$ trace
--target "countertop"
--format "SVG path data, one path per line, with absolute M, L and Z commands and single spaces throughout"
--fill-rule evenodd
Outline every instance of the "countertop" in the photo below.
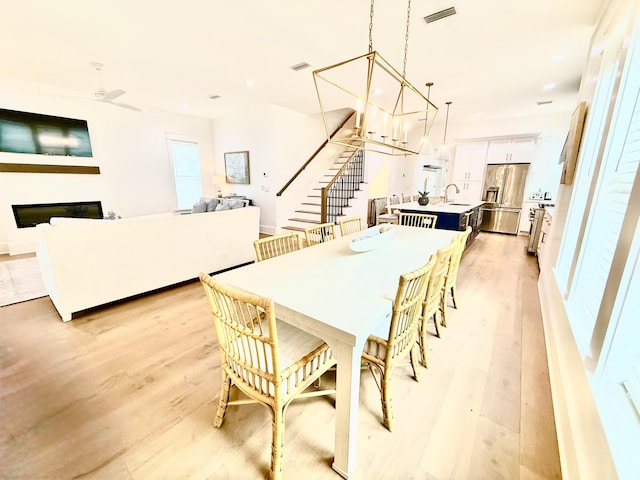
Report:
M 429 204 L 424 206 L 420 205 L 416 202 L 408 202 L 389 206 L 394 209 L 427 212 L 461 214 L 484 204 L 485 202 L 460 203 L 456 202 L 445 204 L 441 203 L 433 204 Z

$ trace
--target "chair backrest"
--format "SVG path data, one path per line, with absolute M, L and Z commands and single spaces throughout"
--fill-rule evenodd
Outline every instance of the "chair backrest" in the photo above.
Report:
M 362 230 L 362 219 L 359 217 L 350 217 L 339 221 L 340 233 L 342 237 L 349 234 L 358 232 Z
M 412 196 L 412 200 L 415 201 L 417 201 L 419 197 L 419 195 L 415 194 Z
M 280 362 L 274 304 L 272 300 L 247 293 L 217 281 L 208 275 L 201 273 L 200 280 L 205 290 L 213 316 L 220 347 L 221 364 L 236 386 L 242 390 L 249 390 L 266 401 L 283 392 L 281 387 Z
M 425 320 L 435 314 L 441 304 L 442 293 L 451 257 L 458 244 L 456 237 L 449 245 L 437 251 L 432 257 L 435 256 L 435 263 L 430 276 L 422 308 L 422 315 Z
M 408 203 L 412 201 L 412 197 L 409 193 L 408 195 L 403 195 L 402 198 L 402 202 L 404 203 Z
M 256 253 L 257 261 L 261 261 L 284 254 L 297 250 L 302 249 L 302 238 L 298 233 L 292 232 L 293 233 L 275 235 L 259 239 L 254 241 L 254 248 Z
M 418 213 L 399 213 L 399 225 L 404 225 L 425 228 L 436 228 L 437 215 Z
M 316 245 L 328 241 L 332 240 L 336 238 L 335 231 L 335 224 L 331 222 L 328 222 L 305 228 L 305 235 L 306 241 L 308 246 Z
M 427 264 L 418 269 L 400 276 L 392 311 L 385 361 L 388 368 L 390 363 L 395 357 L 402 358 L 413 348 L 417 340 L 419 321 L 423 302 L 431 273 L 435 263 L 435 258 L 433 255 Z
M 396 205 L 401 203 L 402 199 L 400 196 L 395 195 L 391 197 L 390 196 L 388 204 L 391 205 Z
M 457 242 L 457 247 L 452 253 L 446 277 L 444 288 L 445 292 L 456 283 L 460 261 L 465 249 L 467 240 L 472 230 L 472 227 L 467 227 L 465 231 L 460 233 L 456 238 Z

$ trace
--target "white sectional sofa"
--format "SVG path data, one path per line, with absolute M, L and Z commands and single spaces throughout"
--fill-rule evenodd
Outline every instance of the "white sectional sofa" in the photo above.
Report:
M 50 298 L 64 321 L 71 321 L 73 313 L 196 278 L 200 272 L 211 273 L 254 261 L 256 257 L 252 242 L 259 237 L 260 208 L 251 206 L 236 209 L 184 215 L 164 214 L 116 220 L 98 220 L 67 218 L 51 219 L 50 223 L 37 225 L 39 243 L 37 254 L 44 281 Z

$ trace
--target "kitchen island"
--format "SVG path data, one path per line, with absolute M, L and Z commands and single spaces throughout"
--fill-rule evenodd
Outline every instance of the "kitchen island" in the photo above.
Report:
M 467 241 L 467 247 L 470 245 L 478 234 L 480 226 L 482 222 L 482 212 L 481 208 L 484 202 L 461 203 L 456 202 L 448 203 L 440 203 L 424 205 L 419 205 L 418 202 L 408 202 L 392 206 L 393 209 L 405 213 L 424 213 L 437 215 L 436 228 L 443 229 L 464 231 L 468 225 L 473 229 Z

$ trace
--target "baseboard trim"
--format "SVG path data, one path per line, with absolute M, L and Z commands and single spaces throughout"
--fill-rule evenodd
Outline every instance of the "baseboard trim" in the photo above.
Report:
M 547 353 L 550 383 L 554 411 L 562 473 L 564 479 L 596 480 L 619 478 L 617 473 L 592 391 L 589 383 L 588 372 L 574 338 L 561 294 L 552 271 L 544 269 L 539 278 L 538 287 Z

